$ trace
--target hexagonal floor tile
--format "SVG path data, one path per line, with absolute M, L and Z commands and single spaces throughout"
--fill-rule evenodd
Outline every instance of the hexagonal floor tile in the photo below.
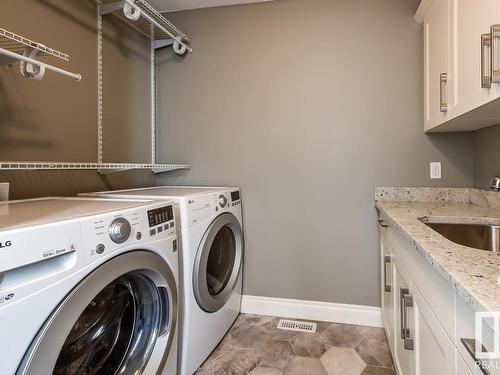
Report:
M 292 346 L 295 353 L 300 356 L 306 356 L 318 358 L 325 353 L 327 349 L 333 345 L 330 335 L 327 331 L 322 333 L 301 333 L 296 336 L 292 341 Z
M 248 375 L 283 375 L 284 372 L 283 369 L 271 368 L 261 367 L 257 367 L 251 371 Z
M 235 349 L 233 348 L 221 356 L 217 359 L 213 361 L 213 367 L 208 371 L 218 375 L 245 375 L 257 367 L 257 359 L 253 350 L 247 350 Z
M 352 348 L 349 348 L 332 346 L 321 356 L 320 360 L 329 375 L 360 375 L 366 366 L 364 362 Z
M 345 324 L 334 323 L 326 330 L 330 333 L 331 340 L 334 346 L 343 347 L 354 348 L 358 344 L 362 337 L 358 329 L 358 326 Z
M 367 365 L 377 366 L 382 367 L 392 368 L 393 364 L 392 356 L 390 350 L 389 346 L 385 337 L 386 336 L 379 338 L 363 338 L 356 347 L 355 350 Z
M 267 367 L 278 368 L 283 369 L 295 354 L 294 353 L 291 344 L 287 341 L 270 341 L 266 342 L 256 350 L 256 352 L 258 359 L 258 365 L 262 367 Z
M 325 369 L 320 360 L 316 358 L 304 357 L 297 356 L 292 359 L 287 366 L 284 371 L 284 375 L 329 375 Z

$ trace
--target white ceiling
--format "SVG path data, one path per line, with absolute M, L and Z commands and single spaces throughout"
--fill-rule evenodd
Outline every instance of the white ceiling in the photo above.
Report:
M 205 8 L 218 6 L 222 6 L 243 4 L 263 2 L 273 0 L 149 0 L 148 2 L 155 7 L 158 11 L 165 12 L 184 10 L 190 9 Z

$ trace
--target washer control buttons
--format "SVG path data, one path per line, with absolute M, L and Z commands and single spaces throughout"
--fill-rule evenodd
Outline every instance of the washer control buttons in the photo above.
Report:
M 126 219 L 122 218 L 116 218 L 111 224 L 109 228 L 109 234 L 112 241 L 116 243 L 120 244 L 124 242 L 129 238 L 131 231 L 131 225 Z
M 95 249 L 95 252 L 98 254 L 102 254 L 105 250 L 105 245 L 103 244 L 98 244 Z
M 225 207 L 227 203 L 227 199 L 224 195 L 220 195 L 218 199 L 218 202 L 221 208 L 224 208 Z
M 140 240 L 142 238 L 142 234 L 139 230 L 136 234 L 136 240 Z
M 150 229 L 150 234 L 151 236 L 156 235 L 156 229 Z

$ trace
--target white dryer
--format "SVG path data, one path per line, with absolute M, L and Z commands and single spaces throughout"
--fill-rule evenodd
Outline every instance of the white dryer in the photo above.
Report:
M 178 257 L 173 206 L 172 202 L 78 198 L 45 198 L 0 203 L 0 352 L 0 374 L 46 375 L 153 374 L 175 375 L 177 371 Z
M 166 186 L 148 188 L 96 193 L 90 194 L 118 198 L 129 198 L 172 199 L 176 204 L 176 211 L 180 225 L 179 237 L 181 242 L 180 258 L 181 286 L 181 319 L 179 361 L 181 375 L 192 375 L 213 350 L 227 332 L 238 315 L 240 310 L 241 301 L 243 250 L 244 246 L 240 189 L 235 187 L 178 187 Z

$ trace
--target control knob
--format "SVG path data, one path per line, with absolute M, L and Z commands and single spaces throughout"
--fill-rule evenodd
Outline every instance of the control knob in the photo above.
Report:
M 111 224 L 109 228 L 109 234 L 112 241 L 119 244 L 125 242 L 129 237 L 131 232 L 131 228 L 130 224 L 126 219 L 122 218 L 116 218 Z
M 224 195 L 220 195 L 218 199 L 219 205 L 220 205 L 222 209 L 223 208 L 225 207 L 227 203 L 227 199 Z

